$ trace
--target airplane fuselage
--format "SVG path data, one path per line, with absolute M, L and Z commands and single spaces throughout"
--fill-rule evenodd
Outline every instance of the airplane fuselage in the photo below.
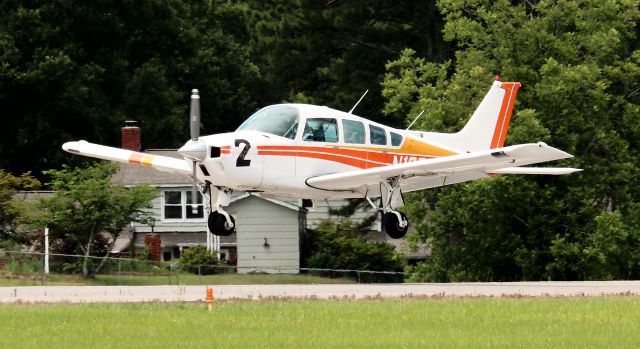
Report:
M 199 142 L 206 144 L 206 156 L 199 167 L 198 176 L 200 181 L 210 181 L 213 185 L 230 188 L 234 190 L 263 192 L 271 194 L 310 198 L 363 197 L 365 188 L 360 190 L 332 191 L 317 189 L 307 184 L 307 179 L 321 175 L 412 162 L 436 157 L 458 154 L 458 150 L 430 142 L 411 131 L 397 129 L 382 125 L 357 116 L 329 108 L 299 104 L 284 104 L 263 108 L 250 118 L 235 132 L 200 137 Z M 265 125 L 260 125 L 261 117 L 265 119 Z M 368 192 L 372 197 L 380 194 Z

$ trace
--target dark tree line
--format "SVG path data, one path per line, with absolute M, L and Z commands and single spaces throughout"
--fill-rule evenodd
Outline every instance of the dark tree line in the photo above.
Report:
M 31 170 L 38 176 L 41 171 L 79 160 L 61 152 L 59 146 L 67 140 L 82 139 L 113 145 L 119 145 L 119 129 L 125 120 L 138 120 L 143 128 L 144 148 L 178 148 L 188 137 L 186 115 L 190 90 L 197 87 L 202 94 L 203 130 L 204 134 L 231 131 L 259 107 L 284 101 L 307 101 L 348 110 L 366 89 L 371 90 L 357 112 L 379 120 L 384 102 L 380 85 L 387 61 L 395 59 L 405 47 L 412 47 L 425 56 L 440 61 L 449 55 L 449 45 L 441 39 L 442 20 L 433 2 L 402 2 L 377 0 L 329 2 L 308 0 L 288 1 L 185 1 L 181 0 L 101 1 L 34 1 L 4 0 L 0 3 L 0 111 L 0 167 L 16 174 Z M 399 125 L 403 119 L 397 118 L 392 122 Z
M 0 113 L 2 125 L 0 132 L 0 167 L 16 173 L 32 170 L 36 173 L 76 160 L 60 151 L 60 145 L 66 141 L 80 138 L 118 146 L 119 129 L 127 119 L 138 120 L 144 129 L 143 144 L 148 148 L 177 147 L 188 137 L 186 111 L 190 90 L 198 87 L 203 93 L 204 129 L 211 133 L 234 128 L 238 118 L 250 112 L 256 107 L 251 92 L 259 75 L 255 65 L 250 61 L 248 47 L 240 42 L 226 25 L 237 11 L 229 3 L 213 4 L 208 1 L 166 1 L 152 0 L 130 1 L 7 1 L 0 2 Z

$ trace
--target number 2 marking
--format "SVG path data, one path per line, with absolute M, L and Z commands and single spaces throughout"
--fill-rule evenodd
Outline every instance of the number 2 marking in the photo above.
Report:
M 235 146 L 238 147 L 242 144 L 244 144 L 244 147 L 240 153 L 237 159 L 236 163 L 236 167 L 243 167 L 250 166 L 251 160 L 245 159 L 245 157 L 251 147 L 250 143 L 246 140 L 242 139 L 236 139 L 235 142 Z

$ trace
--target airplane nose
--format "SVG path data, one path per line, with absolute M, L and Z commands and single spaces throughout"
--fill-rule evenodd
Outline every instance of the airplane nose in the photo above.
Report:
M 206 158 L 207 152 L 206 146 L 203 142 L 199 141 L 190 140 L 183 146 L 178 150 L 180 154 L 190 159 L 198 161 L 202 161 Z

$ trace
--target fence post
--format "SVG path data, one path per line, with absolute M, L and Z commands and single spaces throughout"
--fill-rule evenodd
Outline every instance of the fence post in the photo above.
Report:
M 121 276 L 121 261 L 122 260 L 118 259 L 118 276 Z
M 45 264 L 46 258 L 45 260 L 45 255 L 42 255 L 41 257 L 43 265 L 43 268 L 41 274 L 41 283 L 42 287 L 44 285 L 45 277 Z
M 198 265 L 198 283 L 200 284 L 202 283 L 201 278 L 201 265 Z

